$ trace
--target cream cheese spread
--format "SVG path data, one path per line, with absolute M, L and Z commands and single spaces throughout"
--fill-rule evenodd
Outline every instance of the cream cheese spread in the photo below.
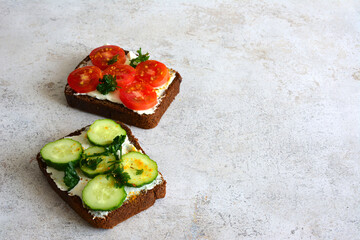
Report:
M 156 105 L 150 109 L 138 111 L 139 110 L 131 110 L 141 115 L 144 114 L 153 114 L 161 102 L 162 98 L 165 96 L 165 92 L 166 90 L 175 78 L 176 77 L 176 73 L 173 69 L 169 69 L 170 78 L 169 79 L 165 84 L 157 88 L 155 88 L 155 91 L 157 95 L 158 101 Z M 100 92 L 96 90 L 86 93 L 75 93 L 75 95 L 87 95 L 96 98 L 100 100 L 107 100 L 115 103 L 122 104 L 117 91 L 111 92 L 105 95 L 100 93 Z M 130 51 L 129 51 L 127 55 L 126 56 L 126 60 L 125 64 L 129 64 L 131 59 L 135 58 L 138 56 L 136 54 Z M 93 65 L 90 60 L 85 63 L 84 63 L 79 67 L 89 66 L 93 66 Z
M 131 198 L 133 196 L 140 194 L 141 191 L 145 191 L 150 190 L 162 182 L 162 178 L 160 174 L 158 174 L 157 178 L 152 182 L 143 186 L 138 188 L 125 186 L 125 190 L 127 194 L 127 196 L 124 202 Z M 68 188 L 65 184 L 63 179 L 64 177 L 64 171 L 59 171 L 52 167 L 47 166 L 46 170 L 50 175 L 50 176 L 54 181 L 59 189 L 66 192 Z M 92 179 L 87 177 L 86 177 L 78 167 L 76 170 L 80 178 L 80 180 L 76 186 L 67 193 L 71 196 L 79 196 L 82 200 L 82 192 L 87 183 Z M 76 136 L 66 137 L 77 141 L 81 144 L 84 150 L 92 146 L 87 137 L 87 132 L 88 128 L 86 128 L 80 135 Z M 136 149 L 134 145 L 130 143 L 127 135 L 125 141 L 122 145 L 122 153 L 125 154 L 131 151 L 137 151 L 141 152 L 141 150 Z M 110 211 L 97 211 L 89 210 L 89 213 L 93 215 L 94 218 L 99 217 L 104 218 Z

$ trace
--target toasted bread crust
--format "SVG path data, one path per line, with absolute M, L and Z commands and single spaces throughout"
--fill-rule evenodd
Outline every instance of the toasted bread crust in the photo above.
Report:
M 108 101 L 109 100 L 101 100 L 85 95 L 74 95 L 77 93 L 67 84 L 64 92 L 69 106 L 88 112 L 123 122 L 127 124 L 135 126 L 141 128 L 148 129 L 156 127 L 160 120 L 162 116 L 180 91 L 180 85 L 182 78 L 180 74 L 177 71 L 175 78 L 166 90 L 162 99 L 160 103 L 153 114 L 139 114 L 121 104 Z M 80 62 L 76 68 L 80 67 L 84 63 L 90 60 L 89 55 L 85 59 Z
M 138 195 L 131 198 L 127 201 L 119 208 L 110 212 L 105 218 L 95 217 L 89 213 L 89 210 L 83 206 L 82 200 L 77 196 L 71 196 L 65 191 L 60 190 L 49 174 L 46 170 L 46 164 L 42 159 L 39 152 L 37 155 L 37 160 L 40 168 L 50 185 L 54 190 L 63 200 L 69 204 L 69 206 L 83 218 L 93 226 L 97 228 L 103 228 L 108 229 L 112 228 L 121 222 L 150 207 L 155 203 L 156 199 L 164 198 L 166 194 L 166 181 L 162 178 L 162 183 L 156 186 L 152 190 L 143 191 Z M 143 151 L 138 142 L 131 132 L 131 130 L 124 124 L 120 123 L 123 129 L 125 129 L 130 142 L 138 149 Z M 80 135 L 82 131 L 84 131 L 86 127 L 83 128 L 72 133 L 66 136 L 73 136 Z

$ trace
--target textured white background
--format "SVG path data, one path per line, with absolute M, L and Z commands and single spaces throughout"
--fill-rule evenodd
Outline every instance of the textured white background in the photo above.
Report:
M 360 3 L 355 1 L 97 1 L 12 1 L 1 0 L 0 5 L 0 138 L 0 239 L 360 239 Z M 63 92 L 67 76 L 79 62 L 94 48 L 105 43 L 115 43 L 128 50 L 135 50 L 141 47 L 156 59 L 179 71 L 183 77 L 181 91 L 156 128 L 151 130 L 132 128 L 146 152 L 157 162 L 168 183 L 166 198 L 158 201 L 153 207 L 109 230 L 93 229 L 74 212 L 53 192 L 38 168 L 35 157 L 43 145 L 91 123 L 100 117 L 67 107 Z

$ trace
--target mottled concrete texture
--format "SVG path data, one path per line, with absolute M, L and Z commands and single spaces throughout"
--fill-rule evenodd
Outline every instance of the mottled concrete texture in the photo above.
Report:
M 0 99 L 0 141 L 2 148 L 0 163 L 0 239 L 360 239 L 360 3 L 356 1 L 140 1 L 20 1 L 2 0 L 0 4 Z M 152 57 L 179 71 L 183 77 L 181 92 L 155 129 L 147 130 L 132 128 L 145 150 L 158 164 L 169 184 L 166 198 L 158 201 L 153 207 L 110 230 L 93 229 L 68 207 L 49 187 L 34 160 L 37 153 L 43 145 L 94 121 L 100 117 L 68 108 L 63 93 L 67 75 L 90 50 L 105 43 L 115 43 L 129 50 L 143 49 L 150 52 Z

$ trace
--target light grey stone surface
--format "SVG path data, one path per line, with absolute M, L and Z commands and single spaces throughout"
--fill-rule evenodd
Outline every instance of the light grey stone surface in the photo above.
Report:
M 0 94 L 0 140 L 2 152 L 0 162 L 0 239 L 360 239 L 360 126 L 360 4 L 356 1 L 125 1 L 4 1 L 0 2 Z M 93 229 L 74 212 L 52 191 L 38 168 L 35 157 L 43 145 L 94 121 L 100 117 L 69 108 L 63 94 L 67 76 L 81 59 L 93 49 L 105 43 L 115 43 L 128 50 L 142 49 L 150 52 L 152 57 L 179 71 L 183 77 L 181 92 L 165 114 L 157 128 L 150 130 L 131 128 L 146 151 L 157 162 L 168 183 L 166 198 L 158 201 L 153 207 L 109 230 Z

